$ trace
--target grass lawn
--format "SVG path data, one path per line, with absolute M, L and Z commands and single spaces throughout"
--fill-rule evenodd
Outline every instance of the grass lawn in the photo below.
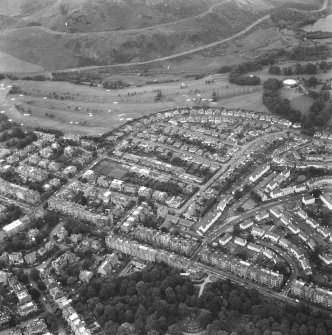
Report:
M 10 95 L 3 99 L 7 106 L 6 115 L 15 121 L 28 126 L 60 129 L 66 133 L 74 133 L 86 135 L 97 135 L 111 130 L 132 119 L 177 106 L 183 106 L 208 105 L 214 90 L 222 97 L 214 106 L 241 107 L 254 110 L 267 111 L 261 103 L 261 92 L 259 87 L 251 95 L 252 87 L 240 87 L 228 83 L 228 75 L 215 75 L 197 80 L 191 77 L 174 77 L 179 81 L 166 83 L 157 83 L 141 86 L 132 77 L 122 78 L 126 82 L 137 85 L 117 90 L 106 90 L 100 87 L 93 87 L 73 84 L 66 82 L 47 81 L 43 82 L 27 81 L 10 82 L 19 86 L 22 90 L 23 94 Z M 161 100 L 156 102 L 155 98 L 159 89 L 163 96 Z M 206 84 L 206 79 L 214 79 L 213 84 Z M 180 89 L 181 82 L 186 83 L 186 88 Z M 151 81 L 151 76 L 143 79 Z M 157 77 L 161 82 L 164 77 Z

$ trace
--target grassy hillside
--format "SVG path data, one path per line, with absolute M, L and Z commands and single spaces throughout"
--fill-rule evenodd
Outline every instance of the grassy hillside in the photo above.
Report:
M 278 6 L 290 3 L 282 0 L 124 0 L 1 0 L 0 25 L 0 48 L 1 52 L 24 62 L 32 63 L 49 70 L 92 65 L 104 65 L 149 60 L 189 50 L 233 35 Z M 319 5 L 316 0 L 291 0 L 292 5 L 301 7 Z
M 260 12 L 249 11 L 230 2 L 212 12 L 205 15 L 163 26 L 158 26 L 148 29 L 108 32 L 98 32 L 86 34 L 59 34 L 44 30 L 39 27 L 28 27 L 6 31 L 0 34 L 0 47 L 3 52 L 25 61 L 40 65 L 47 69 L 54 69 L 90 65 L 102 65 L 152 59 L 169 55 L 209 43 L 232 35 L 241 30 L 261 16 Z

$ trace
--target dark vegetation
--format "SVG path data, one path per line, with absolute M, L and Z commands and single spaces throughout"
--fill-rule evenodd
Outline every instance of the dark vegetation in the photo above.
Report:
M 271 78 L 264 82 L 263 101 L 264 104 L 269 110 L 278 115 L 286 118 L 292 122 L 297 122 L 302 124 L 307 129 L 312 129 L 315 127 L 321 127 L 326 125 L 330 120 L 332 113 L 332 105 L 330 101 L 330 94 L 328 90 L 323 90 L 319 93 L 315 92 L 309 92 L 309 96 L 313 97 L 315 100 L 310 108 L 309 114 L 306 116 L 302 115 L 299 111 L 292 108 L 288 99 L 282 98 L 279 90 L 282 86 L 282 82 L 275 78 Z M 309 87 L 317 81 L 313 78 L 309 78 Z
M 75 306 L 78 312 L 91 311 L 102 325 L 107 335 L 138 334 L 161 335 L 166 333 L 173 334 L 181 334 L 180 325 L 185 332 L 188 319 L 202 329 L 207 328 L 207 335 L 230 334 L 236 330 L 233 334 L 250 335 L 258 335 L 269 334 L 273 331 L 280 331 L 284 334 L 301 335 L 305 334 L 326 335 L 332 332 L 332 322 L 328 316 L 317 314 L 299 304 L 295 307 L 276 302 L 267 301 L 255 290 L 233 284 L 228 280 L 214 282 L 206 287 L 202 296 L 198 298 L 192 283 L 186 278 L 180 276 L 178 271 L 160 264 L 125 277 L 109 278 L 94 278 L 88 284 L 84 284 L 79 291 L 81 298 L 75 301 Z M 130 332 L 123 332 L 126 328 Z
M 103 82 L 103 87 L 106 89 L 118 89 L 126 87 L 129 87 L 130 85 L 121 80 L 107 80 Z
M 292 29 L 296 29 L 300 27 L 305 25 L 312 24 L 319 18 L 319 13 L 302 12 L 289 8 L 281 8 L 271 14 L 271 19 L 275 25 L 276 25 L 281 29 L 288 28 Z
M 282 68 L 279 66 L 274 64 L 269 67 L 269 73 L 272 74 L 276 75 L 280 75 L 282 74 L 287 76 L 296 75 L 305 75 L 303 74 L 311 75 L 316 74 L 319 69 L 323 71 L 330 69 L 330 64 L 325 61 L 322 61 L 316 64 L 310 62 L 303 65 L 299 63 L 295 64 L 294 66 L 282 67 Z

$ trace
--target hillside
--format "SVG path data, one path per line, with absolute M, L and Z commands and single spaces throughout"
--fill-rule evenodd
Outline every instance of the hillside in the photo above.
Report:
M 171 0 L 166 2 L 162 0 L 97 0 L 93 1 L 83 0 L 3 0 L 0 22 L 0 46 L 1 52 L 22 61 L 35 64 L 48 70 L 94 65 L 101 65 L 150 60 L 189 50 L 232 36 L 275 8 L 287 2 L 280 0 Z M 310 0 L 294 0 L 291 5 L 306 4 L 312 7 L 318 1 Z

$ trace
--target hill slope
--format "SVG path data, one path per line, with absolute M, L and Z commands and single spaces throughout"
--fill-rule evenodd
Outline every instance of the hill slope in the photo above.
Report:
M 192 49 L 231 36 L 244 28 L 280 4 L 283 0 L 173 0 L 166 1 L 160 0 L 3 0 L 4 4 L 0 13 L 4 15 L 0 25 L 0 50 L 23 61 L 32 63 L 50 70 L 91 65 L 100 65 L 149 60 Z M 315 0 L 295 0 L 291 1 L 313 5 Z

